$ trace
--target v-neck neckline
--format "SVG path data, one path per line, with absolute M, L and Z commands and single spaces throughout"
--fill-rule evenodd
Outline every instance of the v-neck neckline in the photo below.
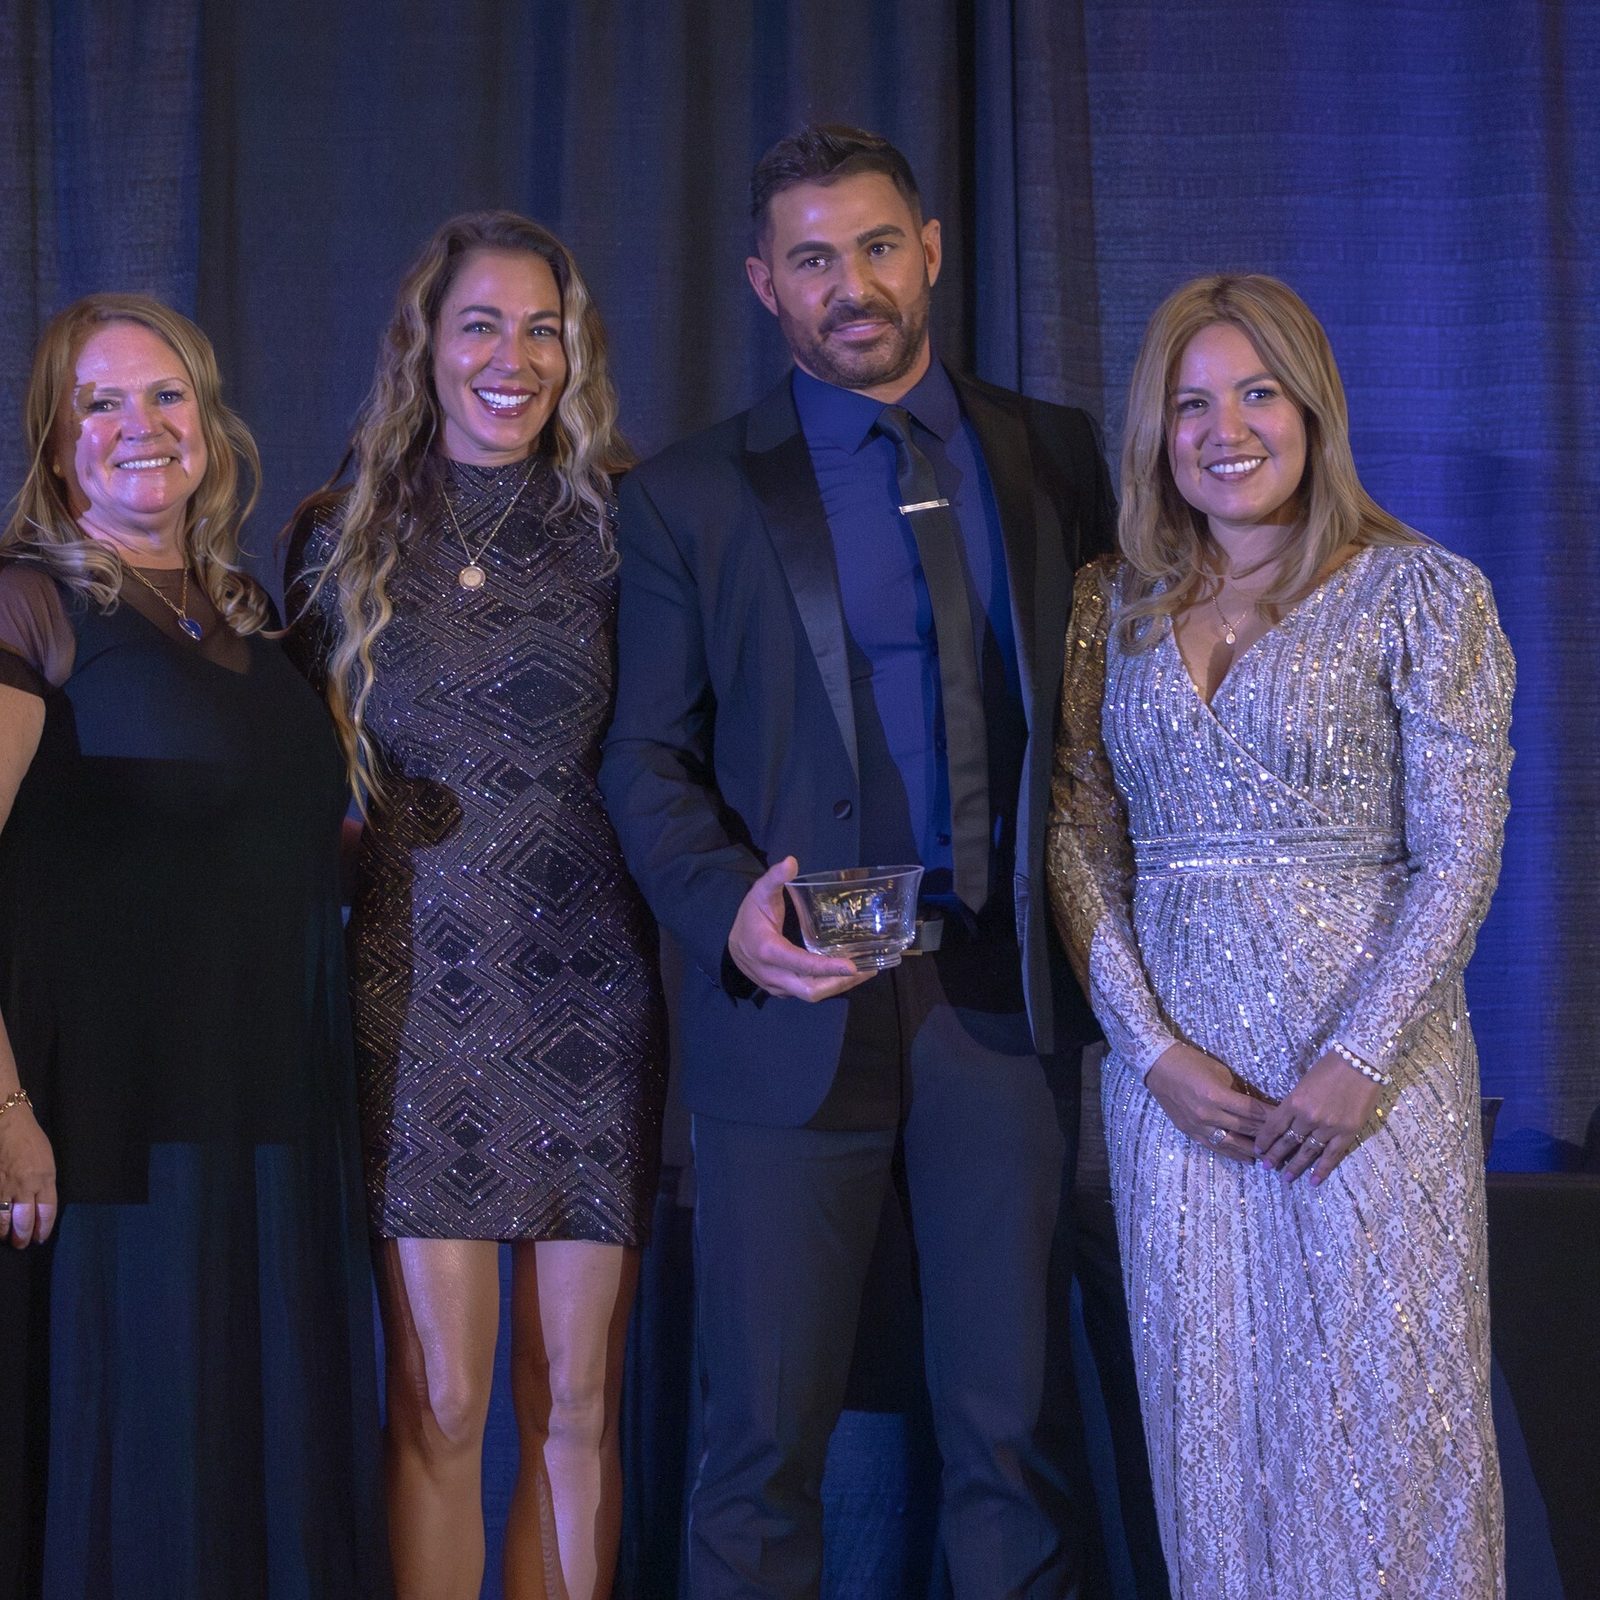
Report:
M 225 673 L 232 678 L 241 680 L 251 675 L 254 667 L 254 653 L 248 647 L 249 636 L 243 636 L 247 647 L 243 665 L 237 670 L 204 653 L 203 646 L 211 635 L 203 635 L 201 639 L 190 640 L 183 635 L 182 646 L 176 653 L 179 659 L 197 660 L 210 669 Z M 180 645 L 180 637 L 172 632 L 161 617 L 148 615 L 136 605 L 126 601 L 117 609 L 124 609 L 139 620 L 147 629 L 170 645 Z M 220 629 L 229 625 L 218 611 L 215 628 Z M 155 571 L 166 569 L 145 569 Z
M 1250 643 L 1233 661 L 1208 699 L 1197 679 L 1178 640 L 1174 617 L 1168 617 L 1167 638 L 1192 692 L 1201 707 L 1214 716 L 1217 702 L 1245 665 L 1267 641 L 1285 632 L 1312 600 L 1323 595 L 1326 590 L 1374 547 L 1368 544 L 1355 551 L 1289 607 L 1280 619 Z

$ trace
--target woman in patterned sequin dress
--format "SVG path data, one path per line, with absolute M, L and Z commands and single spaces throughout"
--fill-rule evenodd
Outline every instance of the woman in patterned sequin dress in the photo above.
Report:
M 653 923 L 627 875 L 594 781 L 612 694 L 615 585 L 611 475 L 625 465 L 598 317 L 569 252 L 541 227 L 508 213 L 481 213 L 446 222 L 405 277 L 352 448 L 353 482 L 314 498 L 299 518 L 291 551 L 291 612 L 344 737 L 353 783 L 368 805 L 350 926 L 368 1180 L 388 1352 L 390 1537 L 401 1600 L 476 1597 L 485 1563 L 480 1469 L 499 1312 L 497 1241 L 512 1242 L 512 1379 L 523 1454 L 504 1544 L 508 1596 L 607 1594 L 620 1524 L 620 1465 L 615 1432 L 626 1327 L 655 1189 L 666 1052 Z
M 1496 879 L 1506 800 L 1512 664 L 1483 575 L 1384 514 L 1360 487 L 1350 454 L 1343 392 L 1324 333 L 1304 304 L 1275 279 L 1203 278 L 1174 293 L 1150 324 L 1133 378 L 1122 474 L 1121 557 L 1085 570 L 1071 621 L 1051 842 L 1052 903 L 1109 1039 L 1103 1102 L 1148 1445 L 1173 1593 L 1190 1600 L 1490 1598 L 1504 1594 L 1503 1511 L 1490 1405 L 1484 1197 L 1476 1062 L 1461 977 Z

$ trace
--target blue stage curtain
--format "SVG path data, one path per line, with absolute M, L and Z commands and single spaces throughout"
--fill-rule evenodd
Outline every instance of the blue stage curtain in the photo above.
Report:
M 1347 384 L 1357 465 L 1380 502 L 1487 571 L 1520 666 L 1513 736 L 1517 752 L 1503 882 L 1468 979 L 1487 1092 L 1504 1096 L 1496 1166 L 1600 1166 L 1600 1079 L 1592 1046 L 1600 1016 L 1600 932 L 1592 886 L 1600 855 L 1600 681 L 1590 637 L 1600 594 L 1600 542 L 1594 529 L 1600 453 L 1600 6 L 1540 0 L 1481 7 L 1450 0 L 1176 6 L 1141 0 L 1020 0 L 989 11 L 972 135 L 979 158 L 975 344 L 985 376 L 1094 408 L 1117 436 L 1132 361 L 1149 312 L 1183 278 L 1220 268 L 1270 271 L 1295 285 L 1327 325 Z
M 201 8 L 197 0 L 7 0 L 0 12 L 0 270 L 0 401 L 20 396 L 34 333 L 47 314 L 89 288 L 145 288 L 198 315 L 216 340 L 230 394 L 260 435 L 268 480 L 251 539 L 263 565 L 287 509 L 330 472 L 370 375 L 376 338 L 400 268 L 442 215 L 473 205 L 510 204 L 548 221 L 577 250 L 608 321 L 627 427 L 645 451 L 743 405 L 783 368 L 781 344 L 743 282 L 749 165 L 774 136 L 808 118 L 850 119 L 887 131 L 910 153 L 947 241 L 935 326 L 943 350 L 991 379 L 1091 407 L 1116 445 L 1127 375 L 1145 319 L 1183 276 L 1224 266 L 1277 272 L 1302 291 L 1328 325 L 1347 380 L 1359 466 L 1380 500 L 1489 571 L 1521 666 L 1513 804 L 1503 885 L 1469 980 L 1489 1090 L 1505 1096 L 1498 1165 L 1580 1165 L 1600 1099 L 1597 913 L 1600 691 L 1588 626 L 1600 600 L 1600 547 L 1592 528 L 1600 470 L 1600 5 L 1564 0 L 1394 0 L 1242 0 L 1191 8 L 1134 0 L 770 0 L 759 6 L 715 0 L 463 0 L 450 6 L 278 0 Z M 14 486 L 22 466 L 15 432 L 0 434 L 0 480 Z
M 148 291 L 193 315 L 199 268 L 202 77 L 199 70 L 200 0 L 164 0 L 152 5 L 95 5 L 92 0 L 6 0 L 0 7 L 0 191 L 0 394 L 9 402 L 0 459 L 7 500 L 19 483 L 23 463 L 15 423 L 36 333 L 50 314 L 81 294 L 113 288 Z

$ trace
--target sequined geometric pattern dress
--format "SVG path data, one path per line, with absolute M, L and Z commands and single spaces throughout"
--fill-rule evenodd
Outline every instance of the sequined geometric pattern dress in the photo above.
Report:
M 1164 619 L 1153 647 L 1130 654 L 1115 631 L 1119 572 L 1107 561 L 1080 574 L 1071 626 L 1050 846 L 1053 906 L 1109 1040 L 1103 1103 L 1146 1434 L 1173 1593 L 1185 1600 L 1475 1599 L 1503 1595 L 1503 1509 L 1490 1407 L 1484 1197 L 1476 1060 L 1461 977 L 1497 877 L 1510 754 L 1507 739 L 1514 670 L 1486 582 L 1472 565 L 1432 545 L 1362 550 L 1239 658 L 1208 707 L 1197 692 Z M 1181 1135 L 1143 1084 L 1143 1073 L 1175 1039 L 1201 1047 L 1268 1096 L 1282 1097 L 1334 1040 L 1393 1075 L 1380 1118 L 1320 1189 L 1226 1159 Z
M 582 515 L 552 516 L 556 480 L 542 462 L 499 469 L 449 464 L 444 483 L 460 532 L 437 504 L 428 536 L 413 540 L 387 587 L 395 613 L 374 644 L 376 680 L 365 715 L 381 750 L 389 796 L 364 834 L 349 930 L 369 1193 L 374 1230 L 386 1237 L 581 1239 L 638 1246 L 645 1239 L 655 1189 L 665 1072 L 665 1028 L 653 921 L 628 875 L 596 786 L 600 739 L 612 702 L 616 581 Z M 332 528 L 318 520 L 291 566 L 313 572 L 332 550 Z M 462 587 L 463 540 L 486 577 L 479 588 Z M 326 604 L 317 658 L 326 661 Z

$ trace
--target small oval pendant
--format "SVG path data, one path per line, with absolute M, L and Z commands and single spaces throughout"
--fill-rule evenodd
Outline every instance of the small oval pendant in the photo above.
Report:
M 487 576 L 486 571 L 473 562 L 461 568 L 458 574 L 458 583 L 464 589 L 475 590 L 485 585 Z
M 1232 628 L 1227 628 L 1224 633 L 1224 641 L 1230 646 L 1235 645 L 1237 636 Z
M 178 625 L 181 631 L 192 640 L 199 642 L 203 637 L 203 629 L 200 623 L 191 617 L 181 616 L 178 620 Z

